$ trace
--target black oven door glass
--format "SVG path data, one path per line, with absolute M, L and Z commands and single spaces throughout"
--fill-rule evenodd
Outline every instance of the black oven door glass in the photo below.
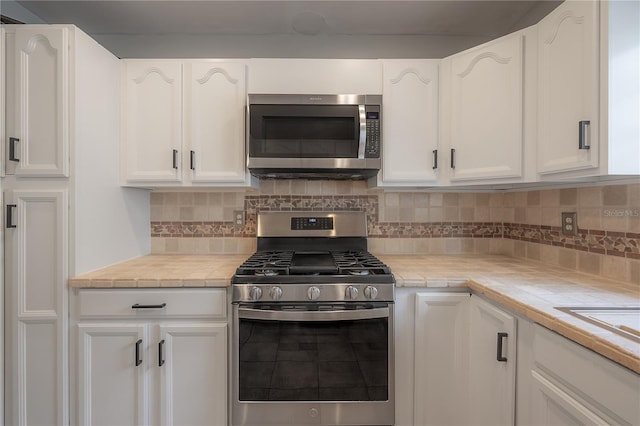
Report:
M 336 321 L 314 321 L 294 322 L 239 319 L 239 401 L 388 401 L 388 318 L 369 319 Z
M 250 109 L 250 156 L 255 157 L 278 158 L 357 158 L 359 145 L 359 129 L 360 123 L 358 107 L 351 105 L 252 105 Z

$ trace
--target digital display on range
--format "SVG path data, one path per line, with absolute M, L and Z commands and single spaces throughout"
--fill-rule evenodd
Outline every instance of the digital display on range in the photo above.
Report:
M 291 230 L 333 230 L 333 217 L 292 217 L 291 220 Z

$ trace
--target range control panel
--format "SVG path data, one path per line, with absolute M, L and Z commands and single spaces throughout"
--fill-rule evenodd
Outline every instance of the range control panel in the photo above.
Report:
M 333 217 L 291 217 L 291 230 L 334 230 L 334 224 Z
M 366 105 L 366 135 L 365 154 L 365 158 L 379 158 L 380 156 L 381 135 L 380 122 L 380 107 L 378 106 Z

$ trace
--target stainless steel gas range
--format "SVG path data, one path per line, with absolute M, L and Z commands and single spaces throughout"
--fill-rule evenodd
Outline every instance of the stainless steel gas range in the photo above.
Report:
M 367 251 L 366 214 L 359 212 L 268 212 L 258 214 L 257 251 L 238 268 L 232 280 L 233 324 L 232 425 L 394 425 L 394 361 L 393 338 L 394 277 L 387 266 Z

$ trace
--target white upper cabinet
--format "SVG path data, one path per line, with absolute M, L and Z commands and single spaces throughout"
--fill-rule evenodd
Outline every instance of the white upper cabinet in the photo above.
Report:
M 467 185 L 470 180 L 504 179 L 509 178 L 517 180 L 523 175 L 524 134 L 523 129 L 523 53 L 524 35 L 520 32 L 497 40 L 454 56 L 450 58 L 450 74 L 449 103 L 448 132 L 450 145 L 448 154 L 450 171 L 451 182 L 464 181 Z
M 244 144 L 244 120 L 246 96 L 246 88 L 245 65 L 240 63 L 202 62 L 190 62 L 184 65 L 185 78 L 185 97 L 184 130 L 186 146 L 183 164 L 185 169 L 190 169 L 191 180 L 195 182 L 244 182 L 246 174 L 245 169 L 246 162 Z
M 12 55 L 7 61 L 8 66 L 6 87 L 10 91 L 6 94 L 7 112 L 6 135 L 7 139 L 6 166 L 6 173 L 27 177 L 69 177 L 69 37 L 67 28 L 43 26 L 20 26 L 7 35 L 8 41 L 7 55 Z
M 437 181 L 439 164 L 438 159 L 438 61 L 434 60 L 383 60 L 383 162 L 382 171 L 377 180 L 381 186 L 393 186 L 433 184 Z
M 181 179 L 182 171 L 179 165 L 182 147 L 182 63 L 173 61 L 162 62 L 140 61 L 126 61 L 124 67 L 125 103 L 123 107 L 123 145 L 126 156 L 126 180 L 130 182 L 177 181 Z
M 123 146 L 125 170 L 125 183 L 130 185 L 143 184 L 150 186 L 203 185 L 244 185 L 248 180 L 244 144 L 244 121 L 246 97 L 246 67 L 243 63 L 207 61 L 195 61 L 191 62 L 127 60 L 124 64 L 125 86 L 123 113 Z
M 538 90 L 539 94 L 538 113 L 538 170 L 540 174 L 576 170 L 597 167 L 599 158 L 599 125 L 598 118 L 599 74 L 598 41 L 599 43 L 598 9 L 599 3 L 595 1 L 567 1 L 561 5 L 538 24 Z

